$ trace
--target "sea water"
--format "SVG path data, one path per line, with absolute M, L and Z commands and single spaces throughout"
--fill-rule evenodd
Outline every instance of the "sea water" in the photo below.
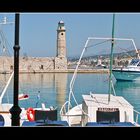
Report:
M 40 74 L 34 73 L 36 74 L 20 74 L 19 77 L 19 94 L 22 93 L 28 94 L 29 98 L 26 100 L 19 100 L 19 106 L 22 107 L 26 108 L 31 107 L 41 107 L 41 103 L 44 103 L 46 107 L 48 107 L 53 106 L 58 108 L 58 117 L 60 120 L 59 113 L 60 109 L 62 106 L 68 99 L 70 88 L 70 82 L 72 78 L 73 74 L 71 73 L 38 73 Z M 103 94 L 107 94 L 108 92 L 109 84 L 109 77 L 107 74 L 83 73 L 79 73 L 76 78 L 75 82 L 74 83 L 73 92 L 76 99 L 79 104 L 82 102 L 82 94 L 89 94 L 90 92 L 94 93 Z M 113 81 L 116 94 L 116 95 L 121 96 L 123 96 L 128 102 L 134 106 L 134 109 L 140 112 L 140 82 L 116 82 L 115 78 L 113 76 Z M 7 89 L 3 99 L 3 103 L 13 103 L 13 78 L 10 84 Z M 4 86 L 10 75 L 8 74 L 1 74 L 0 77 L 0 86 L 1 92 L 4 87 Z M 74 103 L 73 99 L 71 103 Z M 140 119 L 139 117 L 139 121 L 140 123 Z

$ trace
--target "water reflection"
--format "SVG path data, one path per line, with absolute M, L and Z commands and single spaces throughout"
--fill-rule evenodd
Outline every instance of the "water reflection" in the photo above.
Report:
M 140 82 L 132 82 L 122 81 L 118 81 L 120 82 L 116 82 L 114 86 L 117 96 L 118 95 L 122 96 L 130 102 L 135 108 L 136 109 L 139 111 L 140 111 Z
M 55 74 L 55 81 L 56 95 L 56 100 L 57 104 L 61 107 L 65 102 L 66 95 L 67 91 L 66 93 L 67 89 L 67 73 L 58 73 L 60 74 Z
M 133 94 L 138 94 L 140 91 L 140 83 L 136 82 L 122 81 L 117 81 L 114 86 L 114 89 L 115 87 L 116 91 L 120 91 L 125 93 L 129 92 L 133 92 Z
M 37 107 L 41 107 L 41 103 L 45 103 L 47 108 L 48 107 L 51 106 L 51 105 L 60 107 L 64 104 L 66 96 L 67 84 L 67 73 L 46 73 L 42 74 L 20 74 L 19 79 L 19 93 L 26 93 L 29 95 L 29 99 L 27 100 L 19 101 L 20 106 L 23 107 L 27 108 L 28 107 L 36 107 L 36 103 L 38 102 L 38 95 L 40 96 L 40 100 Z M 13 101 L 13 79 L 7 90 L 3 99 L 3 102 L 8 102 L 12 103 Z M 2 76 L 2 80 L 4 81 L 8 80 L 8 74 L 5 79 L 4 75 L 0 75 Z M 0 89 L 2 89 L 4 85 L 0 84 Z M 8 94 L 8 99 L 7 97 Z
M 40 107 L 42 102 L 43 102 L 47 105 L 46 106 L 54 105 L 55 106 L 62 106 L 62 105 L 65 101 L 65 96 L 67 87 L 67 74 L 55 73 L 47 73 L 45 74 L 26 74 L 20 75 L 20 88 L 25 90 L 24 91 L 24 92 L 28 92 L 30 94 L 29 103 L 30 106 L 34 106 L 37 100 L 37 96 L 39 92 L 40 94 Z M 21 105 L 23 105 L 25 104 L 21 102 Z M 33 104 L 34 102 L 34 105 Z
M 19 87 L 20 85 L 19 91 L 20 93 L 25 92 L 29 94 L 29 99 L 27 100 L 19 101 L 19 103 L 20 107 L 24 107 L 26 108 L 31 107 L 35 107 L 38 100 L 37 96 L 40 94 L 40 101 L 37 107 L 41 107 L 41 103 L 45 103 L 46 107 L 48 107 L 52 105 L 58 107 L 58 112 L 66 100 L 68 100 L 69 86 L 70 81 L 72 77 L 72 74 L 62 73 L 41 73 L 39 74 L 20 74 L 19 79 Z M 82 95 L 85 94 L 89 94 L 90 91 L 94 93 L 108 93 L 108 76 L 105 74 L 78 74 L 75 83 L 73 91 L 78 103 L 82 103 Z M 116 95 L 121 96 L 123 96 L 127 101 L 133 105 L 136 110 L 140 111 L 140 82 L 115 82 L 114 80 L 114 86 L 116 93 Z M 13 80 L 12 80 L 7 90 L 3 99 L 3 102 L 8 102 L 13 103 Z M 4 82 L 5 81 L 7 81 L 10 75 L 5 74 L 7 75 L 0 75 L 0 89 L 2 90 Z

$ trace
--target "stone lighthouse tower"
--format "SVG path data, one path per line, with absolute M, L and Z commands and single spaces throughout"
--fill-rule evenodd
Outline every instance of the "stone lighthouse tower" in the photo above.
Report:
M 65 26 L 63 21 L 59 21 L 58 23 L 57 32 L 57 46 L 56 44 L 57 49 L 55 61 L 55 69 L 59 69 L 63 70 L 67 69 L 67 65 L 66 50 L 66 31 Z
M 56 57 L 61 57 L 62 58 L 66 57 L 66 35 L 65 34 L 66 30 L 64 24 L 64 22 L 63 21 L 59 21 L 57 31 L 57 53 Z

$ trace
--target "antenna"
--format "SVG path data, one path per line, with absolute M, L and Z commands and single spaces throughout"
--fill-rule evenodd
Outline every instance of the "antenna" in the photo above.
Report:
M 1 44 L 0 48 L 2 45 L 3 50 L 2 48 L 3 52 L 6 52 L 7 48 L 6 46 L 9 45 L 9 44 L 2 29 L 2 26 L 5 25 L 11 25 L 15 23 L 11 21 L 8 21 L 8 19 L 6 15 L 5 14 L 0 22 L 0 46 Z
M 14 22 L 9 22 L 6 16 L 4 16 L 2 22 L 0 22 L 0 25 L 5 25 L 10 24 L 14 24 Z

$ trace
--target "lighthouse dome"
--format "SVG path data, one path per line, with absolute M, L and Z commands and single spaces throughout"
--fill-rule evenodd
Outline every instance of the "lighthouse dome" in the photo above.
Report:
M 59 24 L 63 24 L 65 23 L 61 20 L 60 22 L 59 20 Z

